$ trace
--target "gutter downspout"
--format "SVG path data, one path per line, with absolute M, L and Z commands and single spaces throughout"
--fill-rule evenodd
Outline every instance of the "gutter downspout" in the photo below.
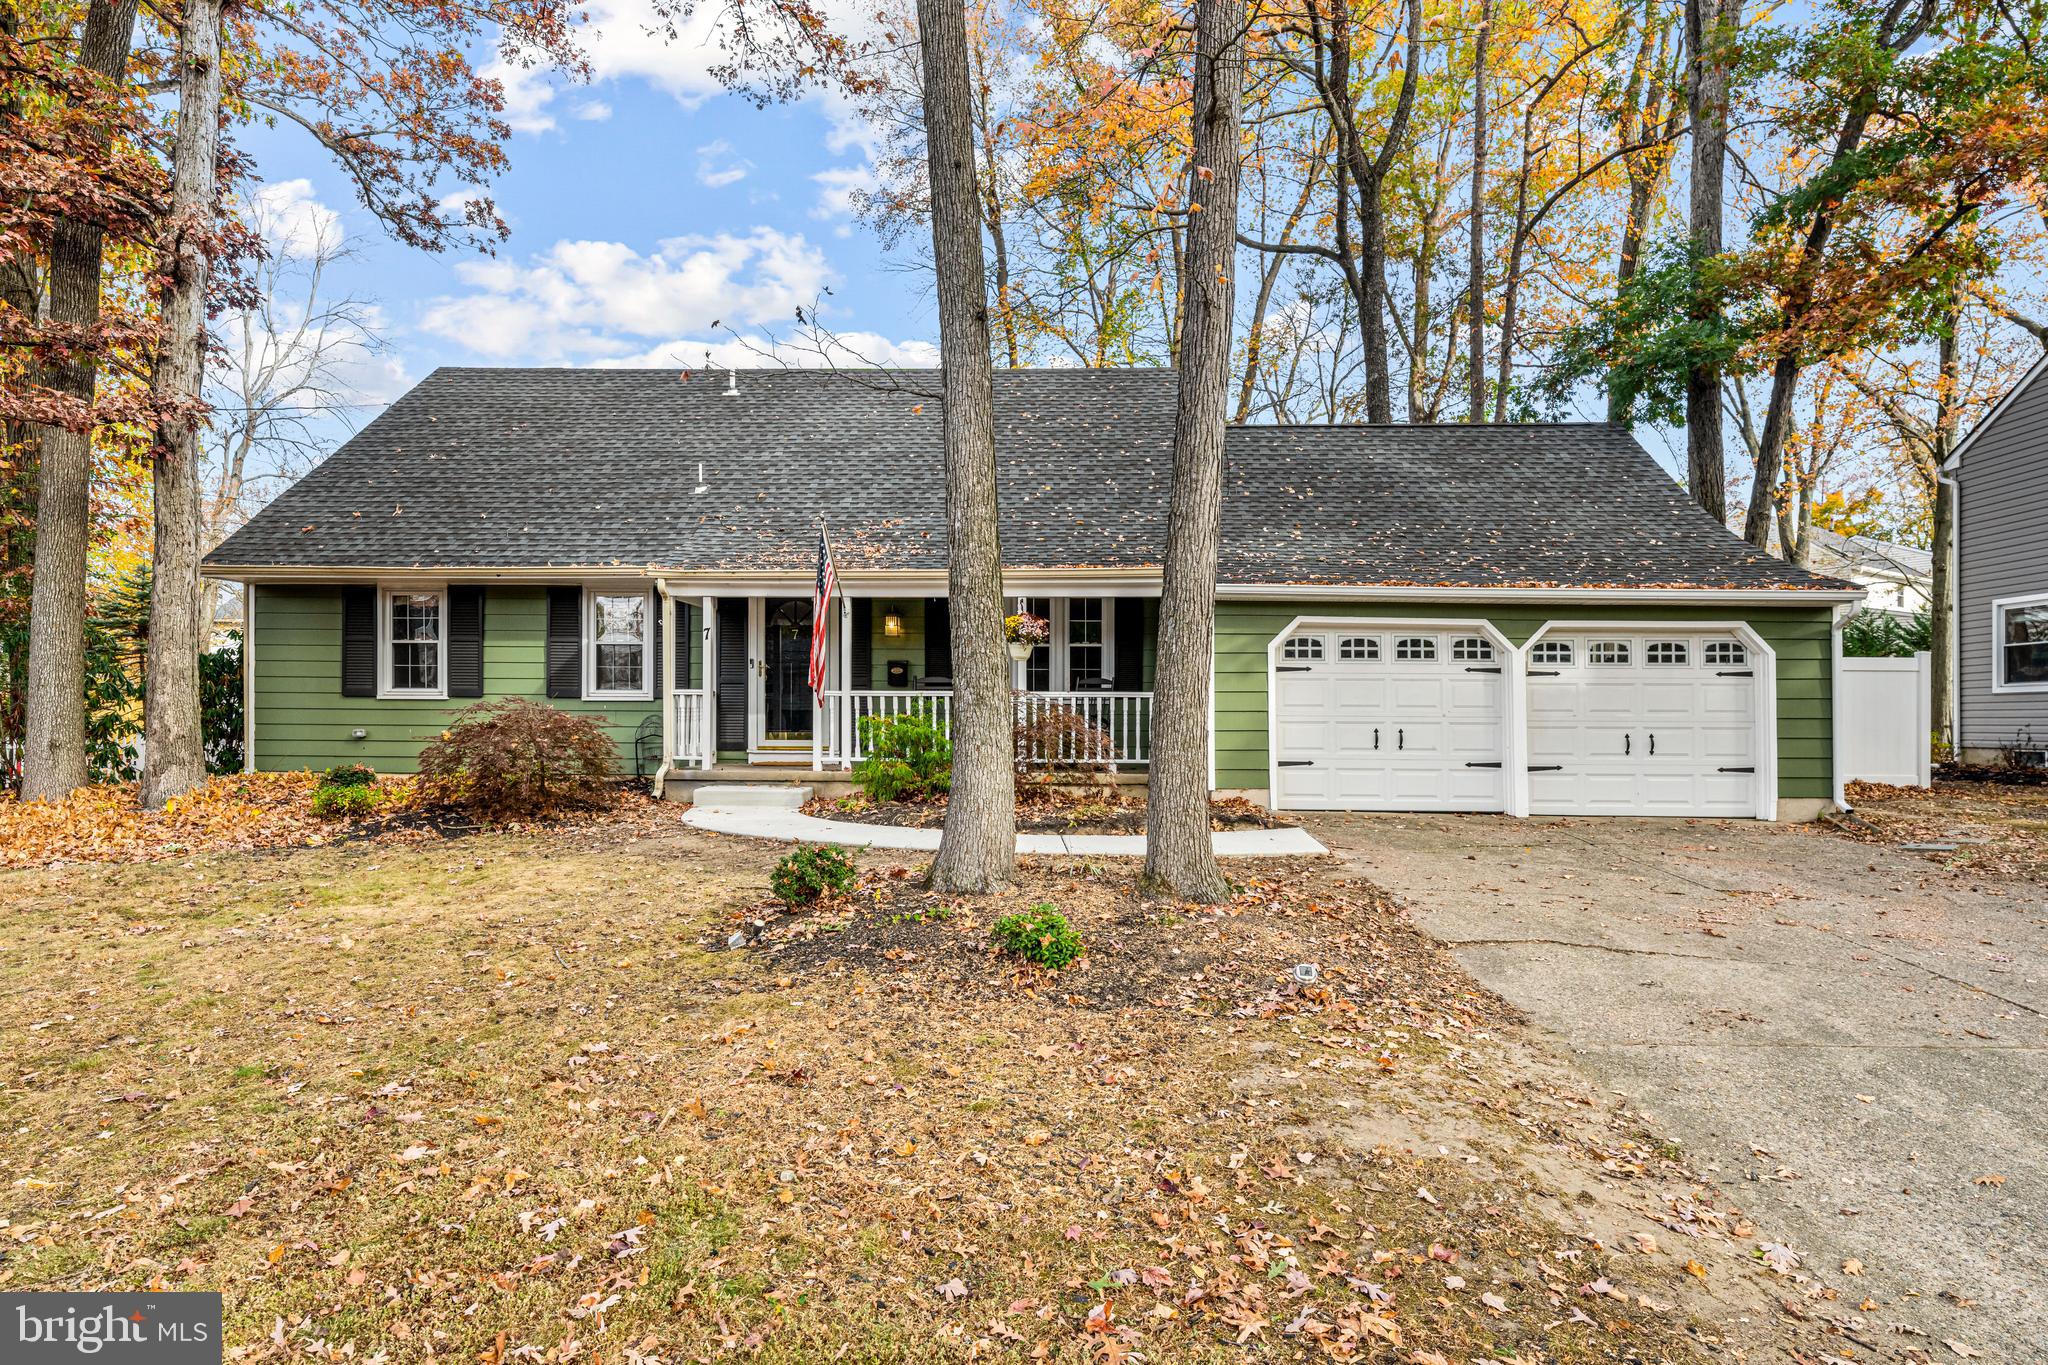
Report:
M 661 761 L 653 777 L 651 795 L 658 800 L 664 796 L 666 778 L 671 768 L 674 749 L 672 730 L 674 722 L 674 601 L 666 578 L 657 578 L 658 609 L 661 614 L 662 658 L 657 661 L 660 684 L 657 697 L 661 720 Z

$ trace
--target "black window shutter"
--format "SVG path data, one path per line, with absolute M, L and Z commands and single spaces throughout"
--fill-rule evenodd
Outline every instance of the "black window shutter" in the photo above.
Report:
M 1113 686 L 1116 691 L 1131 692 L 1143 690 L 1144 599 L 1135 597 L 1114 598 L 1114 643 Z
M 651 652 L 648 657 L 649 665 L 649 686 L 656 698 L 660 697 L 663 687 L 662 667 L 661 663 L 664 638 L 662 622 L 663 612 L 661 595 L 657 592 L 651 596 L 652 626 Z
M 722 751 L 744 750 L 747 746 L 747 603 L 743 598 L 721 598 L 717 604 L 716 714 L 717 746 Z
M 851 599 L 851 688 L 858 690 L 865 690 L 873 688 L 873 599 Z
M 924 672 L 927 677 L 951 680 L 952 675 L 952 638 L 949 600 L 944 597 L 925 600 L 925 649 Z
M 342 628 L 341 695 L 345 697 L 375 697 L 377 693 L 377 590 L 369 586 L 351 586 L 342 588 Z
M 546 671 L 546 695 L 552 699 L 577 699 L 581 698 L 582 652 L 582 589 L 575 587 L 550 587 L 548 591 L 548 602 L 545 663 Z
M 479 586 L 451 586 L 448 592 L 448 697 L 453 698 L 481 698 L 484 694 L 483 649 L 485 590 Z

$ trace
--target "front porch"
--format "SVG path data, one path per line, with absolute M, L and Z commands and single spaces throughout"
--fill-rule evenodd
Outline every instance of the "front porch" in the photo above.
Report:
M 862 757 L 863 722 L 922 714 L 950 734 L 952 709 L 950 620 L 945 598 L 862 595 L 855 589 L 836 599 L 827 630 L 827 688 L 815 696 L 808 685 L 813 608 L 809 596 L 777 595 L 684 597 L 672 590 L 664 592 L 661 621 L 673 648 L 663 651 L 663 743 L 669 782 L 693 786 L 706 781 L 799 781 L 823 789 Z M 1044 615 L 1053 625 L 1053 641 L 1013 668 L 1016 719 L 1043 736 L 1037 761 L 1128 775 L 1149 763 L 1156 624 L 1156 596 L 1013 597 L 1009 608 Z

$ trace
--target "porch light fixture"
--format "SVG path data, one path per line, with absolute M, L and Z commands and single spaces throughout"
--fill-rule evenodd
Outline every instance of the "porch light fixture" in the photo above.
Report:
M 889 613 L 884 615 L 883 632 L 886 637 L 894 638 L 901 637 L 904 633 L 902 617 L 894 613 Z

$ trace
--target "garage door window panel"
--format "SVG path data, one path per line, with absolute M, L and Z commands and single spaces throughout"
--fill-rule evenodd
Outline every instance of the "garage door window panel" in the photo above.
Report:
M 1591 665 L 1598 667 L 1626 667 L 1631 665 L 1632 652 L 1629 643 L 1618 641 L 1600 641 L 1589 645 L 1588 660 Z
M 1380 642 L 1377 637 L 1351 636 L 1341 638 L 1339 645 L 1339 659 L 1343 661 L 1378 661 L 1381 656 Z
M 1704 663 L 1710 667 L 1746 667 L 1748 662 L 1746 647 L 1738 641 L 1711 641 L 1704 646 Z
M 1434 662 L 1438 656 L 1438 645 L 1435 637 L 1419 636 L 1398 637 L 1395 646 L 1395 657 L 1397 661 L 1416 662 Z
M 1491 662 L 1495 659 L 1492 644 L 1482 637 L 1459 637 L 1452 642 L 1451 653 L 1453 661 L 1468 662 Z
M 1298 662 L 1319 661 L 1324 658 L 1324 642 L 1321 636 L 1299 636 L 1289 640 L 1283 647 L 1282 654 L 1284 659 Z
M 1689 667 L 1689 649 L 1683 641 L 1651 641 L 1644 652 L 1646 665 L 1652 667 Z

